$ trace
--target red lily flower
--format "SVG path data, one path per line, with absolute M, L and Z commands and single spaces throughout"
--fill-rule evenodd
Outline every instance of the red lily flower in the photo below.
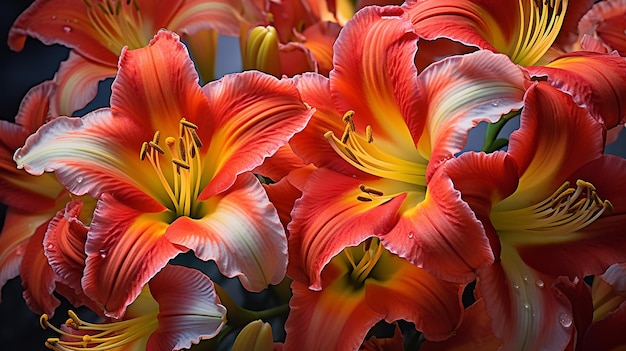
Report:
M 467 131 L 481 121 L 497 121 L 503 113 L 520 107 L 527 81 L 522 71 L 504 56 L 485 51 L 446 59 L 431 65 L 418 75 L 413 61 L 419 44 L 410 24 L 399 7 L 369 7 L 360 11 L 344 28 L 335 46 L 334 69 L 328 78 L 314 74 L 304 74 L 298 82 L 304 100 L 317 110 L 305 131 L 295 136 L 291 143 L 295 153 L 318 167 L 304 187 L 303 195 L 294 208 L 289 240 L 290 252 L 298 262 L 288 273 L 297 280 L 311 279 L 311 288 L 320 289 L 320 270 L 346 246 L 357 245 L 372 234 L 378 236 L 389 250 L 445 280 L 467 282 L 473 278 L 474 269 L 491 263 L 493 257 L 489 244 L 481 232 L 481 225 L 448 181 L 435 175 L 438 167 L 461 150 L 467 139 Z
M 322 272 L 321 291 L 309 290 L 308 281 L 294 280 L 292 284 L 293 297 L 290 301 L 290 312 L 285 327 L 287 334 L 283 350 L 358 350 L 370 328 L 383 319 L 389 322 L 402 319 L 415 323 L 416 328 L 424 333 L 427 339 L 440 340 L 450 337 L 460 320 L 462 309 L 461 299 L 462 285 L 441 281 L 423 270 L 386 250 L 381 244 L 379 239 L 374 237 L 355 247 L 347 247 L 338 255 L 332 259 Z M 303 261 L 298 257 L 297 262 Z
M 581 106 L 589 108 L 594 117 L 605 124 L 608 129 L 626 121 L 626 108 L 622 102 L 626 100 L 626 59 L 614 55 L 583 51 L 567 54 L 573 49 L 572 39 L 577 37 L 577 22 L 594 2 L 589 0 L 574 1 L 558 0 L 538 2 L 534 0 L 507 1 L 469 0 L 454 1 L 448 0 L 427 1 L 410 1 L 404 6 L 410 15 L 416 31 L 420 37 L 430 40 L 445 38 L 457 41 L 463 44 L 506 54 L 516 63 L 526 67 L 532 76 L 541 79 L 545 78 L 556 87 L 573 96 L 576 102 Z
M 477 270 L 477 292 L 483 299 L 496 336 L 503 341 L 502 349 L 540 349 L 563 350 L 572 337 L 574 320 L 571 304 L 559 289 L 557 279 L 562 276 L 571 278 L 601 274 L 610 264 L 626 260 L 626 238 L 623 234 L 623 224 L 626 219 L 626 160 L 616 156 L 602 154 L 604 143 L 604 131 L 586 111 L 575 104 L 569 96 L 542 82 L 534 86 L 527 92 L 519 129 L 511 135 L 508 152 L 497 152 L 493 154 L 465 153 L 445 164 L 441 172 L 449 175 L 457 188 L 482 221 L 496 256 L 495 264 Z
M 52 104 L 59 114 L 68 115 L 82 108 L 96 96 L 98 81 L 114 77 L 117 71 L 118 58 L 124 47 L 134 49 L 146 46 L 158 30 L 165 28 L 185 36 L 199 33 L 204 36 L 201 30 L 212 29 L 223 35 L 238 36 L 242 23 L 259 21 L 261 14 L 245 2 L 220 0 L 207 1 L 203 0 L 182 1 L 178 0 L 164 2 L 149 0 L 37 0 L 17 18 L 10 31 L 8 42 L 11 49 L 21 52 L 27 36 L 37 38 L 47 45 L 60 44 L 72 49 L 69 58 L 62 63 L 55 79 L 59 87 Z
M 69 311 L 70 319 L 59 329 L 49 323 L 47 314 L 41 317 L 42 327 L 52 329 L 60 334 L 60 338 L 49 338 L 45 344 L 49 349 L 66 351 L 75 350 L 136 350 L 163 351 L 187 348 L 203 339 L 213 338 L 219 332 L 225 321 L 226 309 L 221 304 L 210 279 L 199 271 L 181 266 L 166 265 L 145 287 L 135 302 L 128 307 L 127 312 L 122 320 L 109 319 L 100 323 L 90 323 L 79 318 L 73 311 Z
M 54 170 L 57 177 L 74 195 L 89 194 L 98 199 L 86 244 L 87 259 L 82 285 L 88 296 L 104 306 L 108 316 L 119 318 L 148 280 L 178 253 L 192 249 L 198 258 L 216 260 L 222 273 L 229 277 L 238 276 L 246 289 L 258 291 L 283 279 L 287 259 L 285 234 L 275 210 L 257 179 L 249 172 L 271 155 L 308 121 L 311 112 L 301 101 L 294 84 L 288 80 L 279 80 L 256 71 L 228 76 L 201 89 L 192 62 L 177 35 L 167 31 L 158 33 L 147 48 L 122 51 L 119 71 L 112 88 L 111 108 L 97 110 L 81 118 L 60 117 L 38 130 L 14 156 L 18 165 L 34 175 Z

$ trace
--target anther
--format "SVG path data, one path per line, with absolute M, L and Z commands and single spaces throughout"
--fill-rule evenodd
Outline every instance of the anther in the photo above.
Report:
M 190 169 L 190 166 L 183 161 L 176 159 L 172 159 L 172 163 L 173 163 L 178 167 L 185 169 Z
M 385 194 L 381 191 L 373 188 L 368 187 L 364 185 L 360 185 L 360 187 L 359 187 L 361 191 L 366 193 L 378 196 L 382 196 Z
M 569 181 L 565 181 L 551 196 L 551 198 L 553 201 L 564 191 L 569 188 L 570 184 L 570 182 Z
M 192 129 L 191 131 L 191 135 L 194 141 L 194 142 L 198 148 L 200 148 L 204 145 L 203 144 L 200 139 L 195 129 Z
M 41 328 L 45 330 L 48 326 L 48 322 L 49 318 L 47 314 L 42 314 L 40 317 L 39 321 Z
M 156 130 L 153 136 L 152 142 L 156 144 L 158 144 L 160 140 L 160 131 Z
M 190 128 L 194 130 L 198 129 L 198 126 L 195 124 L 186 120 L 185 118 L 181 118 L 180 123 L 184 126 Z
M 329 139 L 333 137 L 334 133 L 332 131 L 328 131 L 324 133 L 324 138 Z
M 350 132 L 350 127 L 348 126 L 345 127 L 344 132 L 341 139 L 341 143 L 346 144 L 349 138 Z
M 191 145 L 190 150 L 190 156 L 191 158 L 195 158 L 196 154 L 196 147 L 195 145 Z
M 349 123 L 347 122 L 351 121 L 351 120 L 355 113 L 353 110 L 349 110 L 343 115 L 342 120 L 345 123 Z
M 357 200 L 363 202 L 369 202 L 374 201 L 371 198 L 362 196 L 357 196 Z
M 614 206 L 612 204 L 609 200 L 605 200 L 603 203 L 603 207 L 610 212 L 612 212 L 614 210 Z
M 366 136 L 368 143 L 372 143 L 373 141 L 373 136 L 372 127 L 369 125 L 367 125 L 366 128 Z
M 186 147 L 186 146 L 182 137 L 180 138 L 179 139 L 179 153 L 181 157 L 183 162 L 187 162 Z
M 140 159 L 143 161 L 145 159 L 148 149 L 148 142 L 143 142 L 142 147 L 141 145 L 140 155 Z
M 165 152 L 159 145 L 152 141 L 150 141 L 149 144 L 149 146 L 156 150 L 157 152 L 161 154 L 165 154 Z

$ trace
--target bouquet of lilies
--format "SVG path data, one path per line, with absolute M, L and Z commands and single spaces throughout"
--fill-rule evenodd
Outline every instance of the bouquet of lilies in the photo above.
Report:
M 0 237 L 0 287 L 19 275 L 27 305 L 55 335 L 40 342 L 53 350 L 338 350 L 622 350 L 626 348 L 626 158 L 604 152 L 626 123 L 626 0 L 409 0 L 405 1 L 281 0 L 37 0 L 14 21 L 7 41 L 11 49 L 21 51 L 28 37 L 71 49 L 54 77 L 29 90 L 14 120 L 0 123 L 0 201 L 8 208 Z M 242 71 L 215 78 L 215 60 L 221 36 L 239 37 Z M 98 82 L 113 77 L 108 107 L 84 111 L 98 92 Z M 470 133 L 483 141 L 482 147 L 469 148 Z M 63 325 L 50 319 L 57 313 L 70 316 Z M 62 299 L 77 309 L 57 311 Z

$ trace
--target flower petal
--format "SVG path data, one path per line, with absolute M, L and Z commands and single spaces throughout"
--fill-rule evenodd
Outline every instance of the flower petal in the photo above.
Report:
M 283 348 L 284 351 L 295 350 L 309 351 L 320 350 L 336 351 L 347 350 L 357 350 L 363 341 L 369 329 L 385 316 L 372 310 L 366 301 L 363 289 L 356 290 L 346 285 L 345 281 L 339 280 L 319 291 L 313 291 L 309 290 L 306 283 L 295 281 L 291 285 L 293 296 L 290 301 L 290 312 L 285 325 L 287 334 Z
M 177 254 L 187 250 L 183 247 L 170 243 L 165 236 L 169 218 L 168 213 L 150 213 L 140 212 L 119 201 L 106 192 L 99 199 L 88 234 L 85 250 L 87 256 L 82 284 L 85 294 L 102 305 L 107 316 L 117 318 L 123 316 L 125 309 L 140 293 L 143 286 Z
M 213 128 L 205 139 L 202 133 L 202 126 L 198 130 L 201 138 L 210 142 L 206 156 L 209 160 L 206 172 L 213 176 L 211 181 L 199 196 L 199 200 L 206 199 L 227 189 L 234 183 L 237 175 L 253 169 L 261 164 L 264 158 L 271 156 L 295 134 L 304 128 L 313 112 L 302 101 L 294 82 L 289 79 L 279 80 L 272 76 L 256 71 L 249 71 L 226 76 L 218 81 L 207 84 L 202 88 L 211 103 L 209 110 L 202 111 L 202 116 L 209 114 L 214 122 Z
M 55 115 L 62 115 L 71 116 L 75 112 L 83 108 L 91 101 L 95 98 L 98 90 L 98 82 L 115 76 L 117 72 L 117 67 L 112 65 L 107 65 L 86 58 L 71 50 L 67 59 L 61 63 L 55 77 L 58 87 L 51 101 L 51 108 Z
M 607 54 L 587 52 L 578 52 L 558 57 L 544 67 L 528 67 L 529 72 L 536 77 L 547 77 L 547 81 L 558 89 L 572 96 L 574 100 L 579 106 L 587 108 L 590 114 L 599 121 L 603 123 L 608 130 L 619 124 L 623 124 L 626 120 L 626 108 L 623 103 L 626 99 L 626 60 L 616 54 Z
M 419 85 L 427 105 L 427 120 L 424 135 L 419 137 L 418 152 L 429 160 L 427 172 L 427 179 L 431 177 L 435 169 L 443 162 L 462 150 L 467 141 L 468 131 L 482 121 L 495 122 L 504 114 L 522 107 L 525 90 L 530 83 L 522 70 L 503 55 L 482 50 L 464 55 L 449 57 L 427 67 L 419 76 Z
M 377 279 L 367 279 L 365 283 L 366 299 L 371 309 L 384 315 L 385 320 L 389 322 L 402 319 L 414 323 L 416 328 L 421 331 L 428 340 L 443 340 L 452 336 L 461 319 L 462 309 L 461 295 L 463 290 L 461 285 L 442 281 L 398 256 L 388 253 L 383 253 L 376 265 L 375 272 Z
M 193 34 L 202 29 L 215 29 L 219 34 L 229 36 L 239 36 L 242 27 L 264 20 L 264 16 L 259 9 L 250 5 L 245 1 L 219 0 L 189 0 L 183 2 L 177 9 L 176 13 L 169 21 L 168 29 L 175 31 L 182 34 Z
M 287 246 L 285 233 L 275 209 L 270 203 L 262 186 L 252 174 L 245 173 L 240 175 L 234 185 L 224 193 L 207 200 L 211 209 L 205 217 L 196 220 L 186 217 L 180 217 L 167 229 L 166 238 L 172 243 L 192 249 L 197 257 L 203 260 L 215 260 L 220 271 L 228 277 L 238 276 L 244 287 L 250 291 L 259 291 L 266 288 L 269 284 L 277 284 L 284 278 L 287 261 Z
M 574 331 L 571 306 L 568 300 L 552 286 L 553 279 L 538 272 L 527 266 L 512 247 L 503 242 L 502 247 L 501 263 L 496 263 L 478 271 L 477 289 L 484 299 L 487 312 L 491 320 L 491 325 L 496 336 L 502 340 L 502 350 L 563 350 L 568 343 Z
M 167 265 L 149 283 L 150 292 L 159 305 L 158 326 L 148 340 L 146 350 L 164 351 L 186 349 L 197 343 L 201 340 L 213 337 L 218 333 L 225 322 L 226 310 L 220 303 L 211 280 L 199 271 L 187 267 Z

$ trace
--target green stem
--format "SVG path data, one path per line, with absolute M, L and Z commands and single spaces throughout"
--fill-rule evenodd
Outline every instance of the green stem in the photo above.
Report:
M 496 138 L 501 131 L 506 123 L 521 113 L 521 110 L 516 110 L 508 113 L 503 116 L 497 122 L 488 124 L 486 129 L 482 151 L 489 153 L 497 150 L 505 146 L 508 142 L 508 140 L 504 138 Z

